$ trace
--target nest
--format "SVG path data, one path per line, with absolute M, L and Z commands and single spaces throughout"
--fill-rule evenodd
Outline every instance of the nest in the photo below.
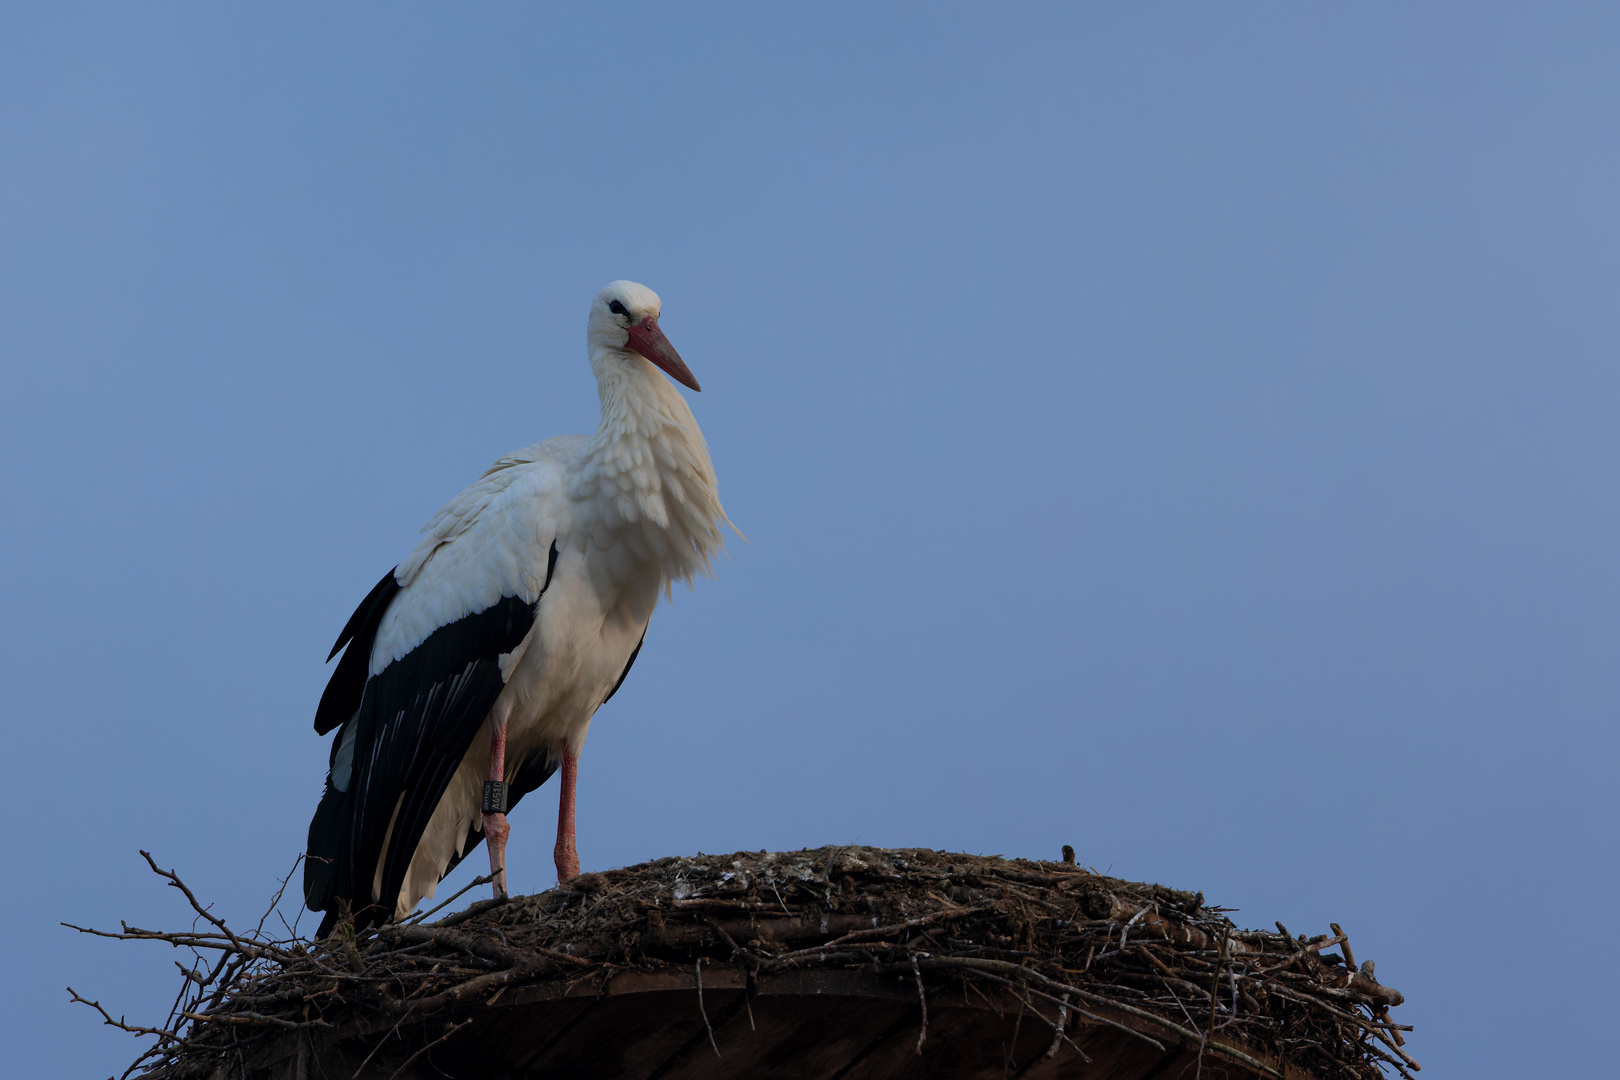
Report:
M 455 1050 L 490 1012 L 517 1002 L 602 997 L 629 973 L 673 973 L 695 988 L 703 1029 L 688 1041 L 721 1051 L 716 1026 L 753 1000 L 769 980 L 807 972 L 842 972 L 903 987 L 919 1059 L 927 1046 L 931 1005 L 938 1034 L 945 1001 L 1016 1015 L 1051 1046 L 1044 1059 L 1089 1059 L 1088 1039 L 1105 1036 L 1128 1042 L 1152 1060 L 1179 1053 L 1238 1075 L 1376 1080 L 1388 1067 L 1408 1079 L 1417 1068 L 1389 1011 L 1403 996 L 1375 980 L 1371 961 L 1358 965 L 1340 927 L 1314 936 L 1240 929 L 1200 894 L 1112 878 L 1072 864 L 906 849 L 838 848 L 667 858 L 629 868 L 582 875 L 565 887 L 500 903 L 488 899 L 437 922 L 413 921 L 360 930 L 345 921 L 322 942 L 232 930 L 205 908 L 173 873 L 151 867 L 185 893 L 200 917 L 193 931 L 163 932 L 126 927 L 113 938 L 166 941 L 198 952 L 168 1022 L 156 1028 L 129 1024 L 74 993 L 113 1025 L 156 1040 L 128 1071 L 163 1077 L 321 1075 L 307 1062 L 350 1061 L 367 1049 L 357 1076 L 391 1038 L 385 1061 L 397 1076 L 437 1048 L 434 1074 L 455 1068 Z M 722 1018 L 715 993 L 735 986 Z

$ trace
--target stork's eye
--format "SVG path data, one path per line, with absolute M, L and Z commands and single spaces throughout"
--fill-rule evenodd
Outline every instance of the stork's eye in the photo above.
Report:
M 629 313 L 622 303 L 617 300 L 613 300 L 608 304 L 610 312 L 616 315 L 624 316 L 628 317 Z

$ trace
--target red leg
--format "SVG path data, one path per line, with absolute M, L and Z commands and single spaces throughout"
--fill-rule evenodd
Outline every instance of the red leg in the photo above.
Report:
M 507 894 L 505 851 L 510 829 L 504 812 L 483 813 L 483 828 L 489 853 L 494 897 L 502 900 Z M 506 725 L 502 722 L 492 730 L 488 776 L 489 781 L 504 781 L 504 755 L 506 736 Z
M 575 793 L 577 778 L 577 758 L 565 741 L 561 744 L 560 789 L 560 802 L 557 839 L 554 851 L 559 883 L 564 883 L 579 875 L 579 864 L 575 836 Z

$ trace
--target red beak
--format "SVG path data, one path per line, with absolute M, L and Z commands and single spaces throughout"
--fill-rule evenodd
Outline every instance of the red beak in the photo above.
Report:
M 681 384 L 695 391 L 701 390 L 697 381 L 658 325 L 655 316 L 650 315 L 628 328 L 629 339 L 628 348 L 651 362 Z

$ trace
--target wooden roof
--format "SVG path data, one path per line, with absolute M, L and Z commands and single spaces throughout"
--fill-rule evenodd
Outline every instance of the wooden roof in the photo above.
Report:
M 812 970 L 760 975 L 752 981 L 742 967 L 703 966 L 701 1001 L 696 971 L 622 972 L 601 991 L 587 982 L 549 982 L 508 989 L 429 1047 L 379 1045 L 376 1032 L 331 1043 L 290 1034 L 248 1063 L 250 1080 L 299 1080 L 353 1075 L 370 1054 L 363 1075 L 385 1080 L 560 1078 L 623 1080 L 917 1080 L 930 1077 L 957 1080 L 1059 1080 L 1149 1080 L 1179 1077 L 1199 1059 L 1197 1045 L 1167 1045 L 1163 1052 L 1125 1031 L 1071 1015 L 1061 1037 L 1010 994 L 958 984 L 926 988 L 927 1028 L 916 978 L 850 970 Z M 1260 1075 L 1213 1054 L 1203 1064 L 1214 1075 L 1236 1080 Z M 1117 1013 L 1106 1018 L 1163 1042 L 1163 1034 Z M 1305 1075 L 1251 1047 L 1252 1054 L 1291 1080 Z

